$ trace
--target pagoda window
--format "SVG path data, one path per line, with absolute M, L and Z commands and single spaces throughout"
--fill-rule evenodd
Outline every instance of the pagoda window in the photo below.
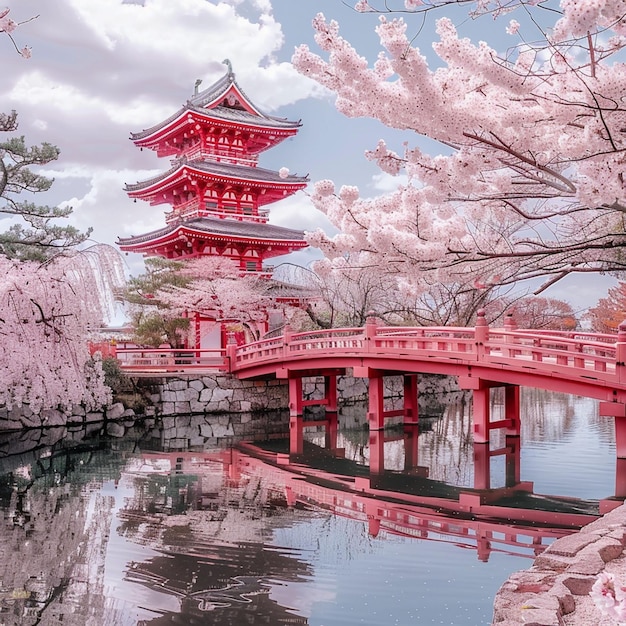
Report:
M 257 261 L 253 261 L 247 260 L 245 263 L 245 270 L 248 272 L 254 272 L 259 270 L 258 262 Z
M 255 214 L 254 205 L 254 199 L 250 193 L 243 193 L 240 199 L 240 204 L 243 213 L 247 215 L 251 215 Z
M 230 213 L 236 213 L 239 205 L 238 200 L 236 194 L 232 191 L 228 191 L 223 194 L 222 200 L 222 206 L 224 211 Z

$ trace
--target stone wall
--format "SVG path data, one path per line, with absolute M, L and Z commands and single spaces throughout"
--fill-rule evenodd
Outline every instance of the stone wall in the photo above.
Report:
M 0 406 L 0 430 L 10 431 L 34 428 L 74 425 L 78 426 L 101 421 L 116 421 L 139 416 L 163 418 L 173 416 L 228 414 L 254 414 L 286 411 L 289 404 L 287 380 L 263 380 L 257 381 L 241 380 L 220 373 L 211 375 L 181 375 L 174 377 L 132 377 L 132 393 L 121 393 L 113 404 L 99 412 L 90 412 L 78 405 L 69 410 L 49 409 L 35 415 L 27 405 L 9 410 Z M 420 380 L 420 415 L 441 415 L 441 398 L 456 391 L 456 382 L 454 378 L 422 376 Z M 342 376 L 338 380 L 338 393 L 340 406 L 345 407 L 361 404 L 367 401 L 367 379 Z M 403 385 L 402 376 L 390 376 L 385 378 L 386 388 L 385 395 L 387 408 L 394 409 L 402 407 Z M 324 394 L 324 377 L 305 378 L 303 389 L 305 399 L 322 399 Z M 364 411 L 358 409 L 352 422 L 362 420 Z M 285 416 L 284 427 L 286 432 L 289 420 Z
M 576 626 L 616 624 L 603 616 L 589 595 L 592 586 L 601 572 L 612 573 L 622 585 L 626 579 L 626 506 L 622 505 L 597 520 L 585 526 L 577 533 L 558 539 L 536 558 L 531 568 L 512 574 L 496 594 L 494 605 L 493 625 L 504 626 L 532 625 L 539 626 Z

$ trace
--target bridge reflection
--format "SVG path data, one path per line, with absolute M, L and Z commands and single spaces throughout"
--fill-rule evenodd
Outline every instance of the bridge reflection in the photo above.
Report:
M 520 438 L 508 437 L 504 448 L 491 450 L 483 444 L 474 444 L 474 483 L 472 487 L 461 487 L 428 478 L 428 468 L 419 465 L 417 451 L 417 426 L 405 427 L 398 433 L 375 431 L 370 434 L 370 467 L 345 459 L 344 450 L 336 445 L 336 427 L 332 424 L 326 435 L 326 449 L 304 441 L 299 453 L 289 452 L 289 440 L 277 440 L 262 444 L 242 443 L 235 448 L 218 452 L 143 453 L 144 461 L 153 471 L 165 462 L 172 479 L 177 475 L 198 472 L 202 466 L 220 464 L 230 484 L 242 486 L 253 481 L 260 482 L 270 494 L 283 493 L 285 506 L 294 508 L 319 509 L 364 523 L 372 537 L 395 535 L 420 540 L 452 543 L 460 547 L 475 549 L 480 560 L 487 561 L 494 551 L 532 558 L 543 551 L 554 539 L 570 534 L 608 510 L 622 503 L 626 487 L 626 465 L 619 459 L 616 468 L 616 493 L 600 501 L 534 493 L 532 483 L 520 480 Z M 383 448 L 385 441 L 402 440 L 405 452 L 405 470 L 385 470 Z M 491 459 L 495 456 L 504 456 L 505 486 L 491 487 Z M 192 507 L 202 509 L 203 495 L 196 493 Z

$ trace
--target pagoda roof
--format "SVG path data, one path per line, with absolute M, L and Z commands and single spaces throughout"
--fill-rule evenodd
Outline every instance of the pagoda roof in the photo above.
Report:
M 146 143 L 152 136 L 165 134 L 163 131 L 169 127 L 176 127 L 190 122 L 189 115 L 193 121 L 194 114 L 213 122 L 223 123 L 270 129 L 274 131 L 285 131 L 290 135 L 301 126 L 301 121 L 292 121 L 265 113 L 248 98 L 237 82 L 228 62 L 229 71 L 220 79 L 208 88 L 194 95 L 176 112 L 172 116 L 149 128 L 137 133 L 131 133 L 131 140 L 139 144 Z M 226 106 L 222 104 L 230 98 L 236 104 L 232 106 Z
M 248 185 L 263 188 L 281 189 L 293 192 L 305 187 L 308 182 L 308 176 L 287 175 L 283 177 L 276 171 L 263 168 L 220 162 L 198 160 L 188 161 L 181 159 L 169 170 L 150 179 L 132 184 L 126 184 L 125 191 L 132 197 L 143 197 L 173 186 L 182 181 L 188 182 L 190 172 L 201 178 L 217 182 L 222 182 L 230 185 L 243 182 Z
M 126 238 L 118 238 L 117 244 L 123 250 L 131 251 L 135 250 L 140 251 L 144 248 L 167 243 L 183 236 L 201 237 L 211 239 L 236 243 L 245 242 L 261 244 L 265 243 L 282 247 L 305 247 L 309 245 L 304 241 L 304 231 L 279 226 L 271 224 L 237 220 L 203 217 L 183 222 L 170 224 L 163 228 L 140 235 Z

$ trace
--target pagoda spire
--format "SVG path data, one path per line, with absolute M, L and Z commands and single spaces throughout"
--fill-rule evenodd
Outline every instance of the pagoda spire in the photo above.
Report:
M 234 74 L 231 62 L 227 57 L 226 59 L 224 59 L 222 63 L 227 66 L 227 75 L 229 79 L 233 80 L 234 78 Z

